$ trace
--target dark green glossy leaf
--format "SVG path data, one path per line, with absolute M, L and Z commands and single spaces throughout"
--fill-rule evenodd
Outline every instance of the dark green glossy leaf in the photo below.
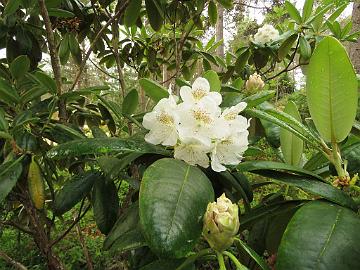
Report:
M 121 238 L 122 236 L 130 231 L 134 230 L 139 223 L 139 204 L 137 203 L 133 203 L 118 219 L 110 232 L 107 236 L 104 242 L 103 246 L 104 250 L 109 250 L 114 243 L 114 242 Z
M 264 90 L 266 91 L 262 91 L 247 97 L 242 100 L 247 103 L 247 107 L 245 108 L 250 108 L 255 107 L 260 104 L 268 100 L 269 100 L 275 96 L 276 92 L 272 90 Z
M 91 202 L 93 207 L 94 216 L 98 229 L 104 234 L 108 234 L 111 230 L 117 219 L 117 215 L 119 206 L 119 200 L 117 192 L 117 188 L 113 181 L 106 181 L 105 177 L 100 177 L 96 179 L 92 194 Z
M 329 184 L 319 181 L 317 181 L 313 178 L 309 178 L 305 176 L 300 176 L 292 175 L 287 173 L 279 172 L 274 173 L 273 171 L 269 170 L 258 170 L 254 172 L 263 176 L 271 178 L 276 181 L 300 188 L 315 195 L 320 196 L 330 201 L 349 208 L 353 209 L 357 209 L 357 205 L 354 201 L 348 194 L 341 190 L 336 188 Z
M 110 138 L 96 138 L 92 139 L 86 139 L 76 140 L 59 145 L 55 147 L 48 151 L 47 156 L 50 158 L 58 159 L 91 154 L 95 154 L 99 155 L 114 152 L 126 152 L 149 153 L 154 153 L 167 155 L 168 152 L 159 147 L 146 143 L 142 141 L 136 141 L 128 139 Z
M 185 163 L 183 161 L 171 159 L 161 159 L 149 166 L 144 173 L 143 179 L 141 183 L 139 204 L 140 208 L 140 220 L 145 237 L 151 249 L 160 256 L 182 258 L 193 249 L 201 234 L 202 226 L 202 217 L 205 212 L 208 203 L 214 200 L 214 192 L 210 182 L 201 170 Z
M 115 250 L 120 253 L 125 251 L 130 250 L 136 249 L 147 245 L 147 244 L 142 233 L 140 227 L 136 227 L 131 230 L 125 233 L 116 240 L 111 247 L 111 250 Z
M 5 118 L 5 114 L 3 110 L 1 108 L 0 111 L 0 131 L 7 132 L 8 130 L 8 122 Z
M 142 0 L 131 0 L 128 5 L 128 6 L 125 11 L 124 18 L 124 24 L 128 27 L 133 26 L 136 22 L 140 14 L 141 7 L 142 3 Z
M 360 268 L 360 234 L 358 233 L 360 225 L 360 219 L 358 215 L 350 210 L 340 206 L 325 202 L 315 201 L 306 204 L 297 211 L 291 220 L 282 238 L 276 261 L 276 269 L 280 270 L 297 269 L 320 270 L 351 270 Z
M 55 81 L 55 80 L 45 73 L 40 71 L 36 71 L 34 75 L 39 84 L 46 88 L 47 89 L 51 91 L 49 92 L 56 93 L 57 91 L 57 87 Z
M 161 28 L 163 24 L 163 13 L 161 9 L 161 5 L 160 1 L 156 0 L 145 0 L 145 2 L 146 10 L 151 27 L 156 31 L 159 31 Z
M 83 174 L 74 176 L 64 184 L 64 185 L 56 194 L 53 209 L 54 207 L 54 211 L 57 215 L 61 215 L 73 208 L 76 204 L 88 194 L 92 188 L 96 180 L 96 179 L 100 178 L 100 173 L 88 172 Z
M 22 166 L 21 162 L 22 158 L 18 158 L 18 159 L 6 162 L 0 165 L 0 203 L 2 202 L 11 191 L 16 184 L 19 177 L 20 177 L 22 170 Z
M 310 171 L 301 168 L 297 166 L 294 166 L 289 164 L 285 164 L 280 162 L 268 161 L 247 161 L 239 164 L 237 167 L 239 171 L 246 171 L 255 172 L 261 170 L 270 170 L 275 172 L 279 171 L 280 172 L 287 172 L 312 178 L 322 181 L 324 180 L 318 175 Z
M 270 270 L 270 268 L 267 264 L 265 260 L 252 249 L 244 242 L 241 240 L 237 238 L 237 241 L 241 247 L 243 249 L 253 258 L 262 270 Z
M 308 41 L 305 37 L 301 36 L 300 35 L 299 41 L 299 45 L 301 57 L 305 60 L 308 60 L 311 56 L 311 51 L 312 53 L 311 47 Z

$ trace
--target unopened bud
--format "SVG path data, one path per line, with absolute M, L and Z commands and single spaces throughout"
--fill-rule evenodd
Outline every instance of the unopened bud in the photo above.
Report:
M 264 88 L 265 84 L 261 78 L 261 76 L 256 73 L 250 75 L 249 79 L 246 82 L 245 86 L 247 91 L 251 93 L 252 92 L 261 90 Z
M 205 238 L 211 247 L 215 250 L 220 252 L 226 249 L 232 245 L 234 238 L 237 233 L 239 229 L 239 225 L 238 206 L 234 204 L 223 194 L 217 200 L 217 202 L 213 202 L 208 204 L 206 214 L 205 212 L 204 221 L 203 234 Z

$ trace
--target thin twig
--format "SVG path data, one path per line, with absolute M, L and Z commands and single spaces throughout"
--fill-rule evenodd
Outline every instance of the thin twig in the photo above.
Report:
M 293 68 L 290 68 L 289 70 L 289 68 L 293 62 L 295 58 L 297 51 L 299 47 L 299 44 L 300 38 L 298 38 L 294 53 L 293 53 L 291 58 L 288 64 L 285 69 L 284 69 L 278 73 L 266 79 L 265 81 L 268 81 L 275 78 L 280 75 L 284 73 L 292 70 L 296 68 L 297 67 Z
M 12 258 L 2 251 L 0 249 L 0 257 L 2 257 L 5 261 L 13 266 L 17 269 L 22 270 L 27 270 L 27 268 L 22 264 L 16 261 Z
M 82 62 L 80 66 L 79 70 L 69 91 L 72 91 L 75 87 L 83 71 L 87 61 L 89 58 L 94 48 L 96 43 L 103 33 L 107 28 L 110 25 L 121 15 L 126 8 L 128 4 L 129 0 L 126 0 L 116 13 L 115 13 L 113 17 L 110 18 L 97 34 L 90 45 L 89 49 L 88 49 Z
M 33 232 L 23 227 L 18 224 L 11 221 L 0 221 L 0 224 L 4 226 L 10 226 L 15 228 L 27 234 L 32 235 L 33 233 Z
M 89 205 L 84 211 L 81 215 L 78 216 L 65 232 L 51 243 L 50 246 L 50 248 L 62 240 L 73 228 L 85 215 L 91 207 L 91 205 Z

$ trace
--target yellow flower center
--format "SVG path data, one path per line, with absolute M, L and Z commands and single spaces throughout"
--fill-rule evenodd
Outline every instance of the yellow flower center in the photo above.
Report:
M 212 119 L 209 113 L 205 111 L 201 110 L 194 110 L 193 113 L 194 117 L 196 120 L 205 124 L 210 124 L 212 121 Z
M 166 113 L 162 112 L 157 116 L 157 120 L 163 124 L 166 125 L 170 126 L 174 124 L 174 120 L 173 117 Z
M 192 94 L 195 100 L 199 101 L 199 100 L 205 96 L 206 96 L 207 92 L 205 90 L 201 89 L 197 89 L 193 91 Z
M 237 115 L 236 113 L 232 112 L 229 113 L 224 116 L 224 119 L 228 121 L 235 120 Z

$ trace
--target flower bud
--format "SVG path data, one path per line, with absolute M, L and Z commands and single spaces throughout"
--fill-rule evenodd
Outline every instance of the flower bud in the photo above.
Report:
M 203 234 L 205 238 L 211 247 L 215 250 L 220 252 L 225 250 L 233 244 L 234 238 L 237 233 L 239 229 L 239 225 L 238 206 L 234 204 L 223 194 L 217 199 L 217 202 L 213 202 L 208 204 L 206 214 L 205 212 L 204 221 Z
M 246 82 L 245 86 L 247 91 L 251 93 L 252 92 L 260 90 L 262 90 L 265 85 L 265 84 L 261 78 L 261 76 L 256 73 L 255 73 L 251 75 L 250 75 L 249 79 Z

